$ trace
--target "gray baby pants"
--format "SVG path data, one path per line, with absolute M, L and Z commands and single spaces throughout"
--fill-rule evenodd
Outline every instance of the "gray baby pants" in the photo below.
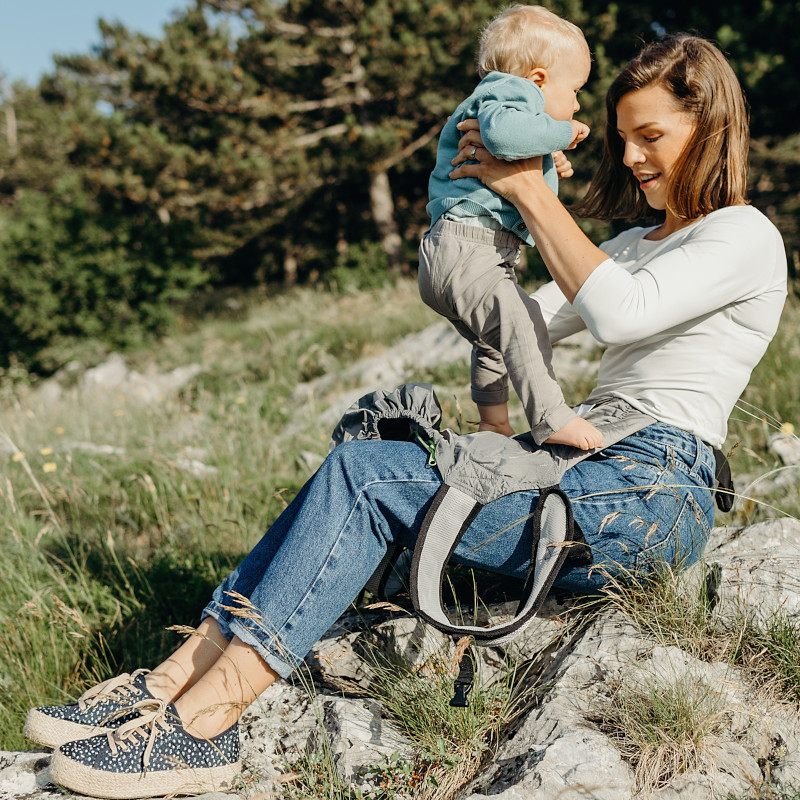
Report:
M 526 294 L 518 284 L 514 268 L 519 259 L 520 239 L 512 233 L 450 220 L 444 217 L 439 219 L 423 237 L 419 250 L 419 289 L 424 302 L 451 322 L 461 335 L 472 343 L 471 392 L 473 401 L 479 405 L 493 405 L 508 402 L 508 377 L 521 400 L 535 443 L 541 444 L 576 415 L 565 401 L 552 369 L 552 352 L 548 334 L 538 303 Z

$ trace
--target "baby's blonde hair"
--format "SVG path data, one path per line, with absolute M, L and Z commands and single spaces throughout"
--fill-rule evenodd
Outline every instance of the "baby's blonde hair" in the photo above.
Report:
M 494 71 L 525 77 L 534 67 L 552 68 L 558 58 L 573 50 L 576 46 L 588 53 L 588 46 L 581 30 L 575 25 L 541 6 L 534 5 L 514 4 L 494 18 L 482 32 L 478 57 L 478 71 L 481 78 Z

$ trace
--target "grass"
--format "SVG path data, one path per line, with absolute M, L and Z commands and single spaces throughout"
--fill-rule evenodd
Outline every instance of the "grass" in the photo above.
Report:
M 800 357 L 800 304 L 796 295 L 790 293 L 777 334 L 760 363 L 754 371 L 749 384 L 731 416 L 728 438 L 723 449 L 729 456 L 737 490 L 741 492 L 762 476 L 784 466 L 782 460 L 769 448 L 769 439 L 785 426 L 800 431 L 800 394 L 796 389 L 797 364 Z M 792 478 L 793 491 L 787 491 L 786 486 L 769 489 L 763 481 L 753 487 L 754 491 L 738 498 L 731 522 L 735 524 L 748 524 L 782 515 L 800 518 L 800 463 L 786 471 Z
M 203 320 L 191 320 L 156 348 L 125 353 L 128 365 L 144 373 L 151 367 L 162 372 L 193 362 L 202 365 L 199 375 L 177 395 L 147 408 L 113 391 L 86 405 L 77 396 L 80 368 L 66 377 L 61 397 L 44 408 L 32 393 L 40 382 L 16 365 L 0 378 L 0 541 L 5 555 L 0 564 L 0 749 L 13 750 L 29 747 L 20 734 L 27 707 L 74 698 L 88 685 L 115 673 L 158 663 L 179 641 L 167 627 L 175 623 L 194 624 L 211 589 L 250 548 L 306 479 L 311 461 L 325 455 L 330 430 L 317 421 L 331 394 L 353 387 L 336 378 L 324 395 L 297 400 L 297 384 L 339 370 L 438 320 L 418 299 L 415 284 L 406 281 L 380 288 L 334 294 L 304 288 L 273 298 L 244 296 L 217 312 L 211 304 Z M 432 797 L 448 797 L 451 775 L 461 779 L 477 767 L 518 707 L 519 681 L 475 696 L 473 713 L 449 710 L 450 680 L 433 661 L 425 679 L 396 665 L 391 680 L 374 688 L 417 744 L 420 760 L 411 767 L 426 778 L 418 786 Z M 704 659 L 727 659 L 745 669 L 763 689 L 800 697 L 798 633 L 791 620 L 776 620 L 774 629 L 748 628 L 733 635 L 718 629 L 709 597 L 687 598 L 673 574 L 616 601 L 646 632 Z M 794 369 L 800 349 L 800 307 L 795 299 L 788 306 L 781 329 L 735 413 L 728 442 L 734 474 L 760 475 L 781 465 L 768 446 L 768 436 L 786 422 L 800 427 L 800 403 Z M 475 429 L 475 411 L 469 400 L 467 363 L 420 372 L 413 378 L 434 381 L 444 407 L 445 425 L 463 433 Z M 740 501 L 731 523 L 743 524 L 782 514 L 798 516 L 800 496 L 778 488 Z M 588 378 L 565 383 L 567 399 L 580 400 L 588 393 Z M 387 780 L 397 789 L 406 776 L 406 765 L 386 763 Z M 194 475 L 184 464 L 192 458 L 216 471 Z M 312 763 L 308 781 L 321 765 Z
M 362 651 L 371 678 L 365 693 L 380 702 L 383 713 L 408 740 L 412 753 L 395 753 L 365 771 L 357 787 L 344 783 L 339 775 L 322 725 L 312 745 L 291 767 L 292 781 L 287 786 L 292 797 L 307 798 L 383 800 L 387 798 L 413 797 L 417 800 L 443 800 L 450 798 L 477 773 L 481 765 L 499 744 L 501 734 L 533 701 L 533 691 L 530 678 L 536 667 L 535 661 L 522 664 L 509 663 L 497 681 L 481 681 L 478 674 L 468 708 L 451 708 L 448 703 L 453 693 L 453 652 L 436 650 L 421 663 L 409 664 L 366 642 Z
M 674 776 L 699 768 L 711 760 L 708 754 L 709 747 L 724 728 L 723 710 L 719 694 L 701 679 L 687 674 L 672 681 L 650 677 L 634 687 L 623 685 L 618 687 L 606 705 L 600 726 L 617 745 L 623 756 L 633 764 L 636 791 L 649 792 L 667 785 Z
M 239 320 L 211 319 L 165 341 L 158 350 L 125 354 L 130 367 L 145 373 L 151 365 L 161 373 L 194 361 L 202 372 L 179 395 L 147 408 L 114 391 L 93 398 L 91 408 L 83 404 L 72 387 L 44 409 L 28 388 L 37 382 L 18 370 L 1 388 L 5 401 L 0 411 L 0 541 L 6 556 L 0 563 L 0 693 L 0 749 L 24 749 L 20 723 L 28 706 L 72 699 L 88 685 L 115 672 L 158 663 L 178 642 L 165 628 L 174 622 L 194 623 L 211 590 L 256 541 L 305 480 L 309 471 L 303 453 L 324 457 L 330 432 L 314 424 L 319 408 L 295 401 L 292 394 L 304 372 L 302 356 L 313 345 L 323 348 L 336 369 L 434 321 L 409 281 L 393 287 L 336 296 L 304 289 L 269 301 L 253 302 Z M 197 477 L 180 465 L 185 449 L 217 473 Z M 295 428 L 289 439 L 282 434 L 290 418 Z
M 609 587 L 606 600 L 659 645 L 676 647 L 697 659 L 711 663 L 726 663 L 740 672 L 754 698 L 762 702 L 793 706 L 800 713 L 800 621 L 777 610 L 770 616 L 761 614 L 758 621 L 744 612 L 732 620 L 715 614 L 713 585 L 707 580 L 684 580 L 679 570 L 666 566 L 646 576 L 628 576 Z M 725 710 L 720 697 L 702 679 L 687 675 L 672 683 L 663 676 L 642 686 L 621 685 L 595 720 L 613 738 L 634 769 L 638 790 L 651 791 L 667 784 L 674 775 L 709 764 L 708 745 L 713 744 L 724 727 Z M 756 787 L 756 798 L 790 798 L 795 794 L 767 794 L 768 787 Z M 702 562 L 695 576 L 706 571 Z
M 370 692 L 413 743 L 417 754 L 415 765 L 415 796 L 429 800 L 452 797 L 458 789 L 476 774 L 487 753 L 497 746 L 502 732 L 530 701 L 530 692 L 524 688 L 526 672 L 531 666 L 522 667 L 509 663 L 500 680 L 484 685 L 478 678 L 467 708 L 453 708 L 448 704 L 453 694 L 453 653 L 437 651 L 423 663 L 411 666 L 387 659 L 380 651 L 374 651 L 369 661 L 372 677 Z

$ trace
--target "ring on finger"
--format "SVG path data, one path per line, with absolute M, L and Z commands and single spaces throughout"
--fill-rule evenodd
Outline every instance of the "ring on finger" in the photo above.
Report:
M 470 155 L 471 159 L 475 159 L 477 150 L 477 146 L 473 146 Z

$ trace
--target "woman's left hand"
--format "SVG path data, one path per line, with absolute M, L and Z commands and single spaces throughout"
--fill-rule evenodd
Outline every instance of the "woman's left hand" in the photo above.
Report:
M 476 160 L 477 149 L 485 149 L 480 132 L 479 120 L 473 118 L 461 120 L 456 127 L 463 133 L 458 143 L 458 152 L 451 162 L 454 167 L 469 160 Z

